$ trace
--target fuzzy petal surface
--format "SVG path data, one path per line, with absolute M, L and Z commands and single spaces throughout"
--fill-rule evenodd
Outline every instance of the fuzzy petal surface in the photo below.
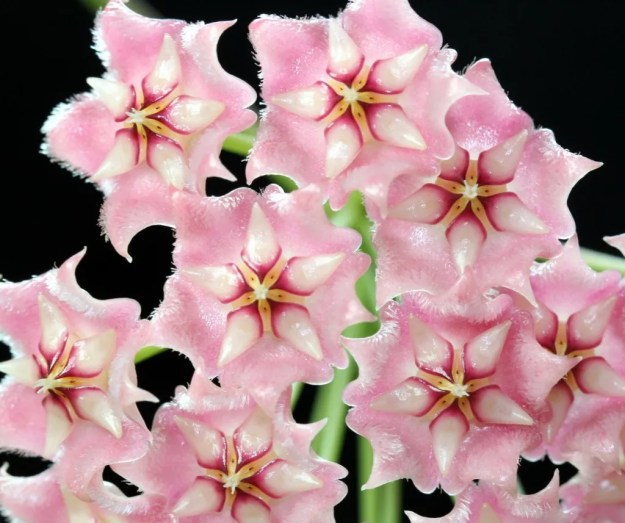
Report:
M 366 487 L 373 487 L 398 478 L 410 478 L 421 491 L 430 492 L 439 484 L 449 493 L 459 493 L 476 478 L 506 485 L 515 475 L 519 454 L 540 441 L 540 432 L 535 424 L 546 415 L 546 396 L 570 365 L 553 356 L 546 367 L 542 350 L 532 338 L 532 321 L 527 313 L 514 312 L 507 296 L 485 299 L 470 286 L 462 292 L 434 298 L 424 293 L 407 293 L 401 296 L 401 304 L 391 302 L 382 308 L 382 328 L 373 337 L 352 341 L 347 345 L 359 365 L 359 377 L 347 387 L 344 398 L 353 408 L 348 415 L 348 426 L 371 441 L 374 451 L 374 467 Z M 484 395 L 488 390 L 496 391 L 495 404 L 500 400 L 518 414 L 516 418 L 483 410 Z M 454 358 L 433 358 L 442 339 L 453 348 Z M 501 349 L 496 361 L 479 355 L 488 347 Z M 462 364 L 462 351 L 471 346 Z
M 139 320 L 140 304 L 128 299 L 97 300 L 79 287 L 75 277 L 76 267 L 84 255 L 84 251 L 68 260 L 58 268 L 23 283 L 1 283 L 0 329 L 15 358 L 2 364 L 3 370 L 9 374 L 2 383 L 3 425 L 0 447 L 20 449 L 49 457 L 55 455 L 62 443 L 61 455 L 66 457 L 59 462 L 59 473 L 66 465 L 73 480 L 81 476 L 83 483 L 109 462 L 144 453 L 148 435 L 134 404 L 143 393 L 136 385 L 134 354 L 145 342 L 146 324 Z M 85 445 L 93 446 L 96 440 L 102 444 L 103 454 L 74 463 L 74 451 Z M 15 362 L 28 361 L 36 378 L 35 382 L 24 380 L 24 371 L 16 372 Z
M 103 211 L 102 226 L 121 255 L 127 256 L 127 246 L 134 233 L 151 224 L 171 224 L 171 195 L 178 190 L 204 194 L 206 177 L 234 178 L 219 160 L 222 143 L 228 135 L 244 130 L 255 122 L 255 114 L 246 108 L 255 101 L 255 93 L 249 85 L 225 72 L 219 63 L 216 50 L 219 37 L 233 22 L 198 23 L 190 24 L 181 21 L 149 19 L 130 10 L 122 0 L 111 0 L 96 18 L 95 47 L 108 71 L 103 79 L 88 79 L 93 92 L 84 93 L 57 107 L 42 129 L 46 136 L 43 149 L 50 157 L 97 184 L 107 197 L 107 208 Z
M 339 334 L 349 325 L 371 319 L 355 296 L 354 283 L 369 265 L 368 257 L 355 252 L 360 240 L 355 231 L 333 227 L 324 215 L 319 190 L 312 187 L 287 195 L 273 185 L 260 196 L 248 189 L 239 189 L 224 197 L 203 199 L 190 195 L 178 194 L 174 200 L 178 232 L 174 260 L 178 270 L 167 282 L 164 299 L 153 318 L 154 334 L 158 344 L 175 347 L 211 376 L 220 375 L 221 382 L 255 390 L 259 396 L 275 394 L 294 381 L 325 382 L 332 377 L 331 366 L 344 367 L 347 363 Z M 230 267 L 234 278 L 231 284 L 224 281 L 214 267 Z M 212 282 L 198 286 L 198 278 L 218 278 Z M 228 224 L 228 236 L 223 238 L 224 223 Z
M 442 38 L 437 29 L 417 15 L 406 0 L 387 2 L 367 0 L 363 2 L 350 2 L 345 10 L 335 19 L 292 20 L 265 15 L 250 25 L 250 36 L 260 62 L 263 85 L 262 93 L 267 105 L 247 170 L 248 181 L 273 172 L 290 176 L 302 187 L 312 183 L 321 184 L 334 209 L 342 206 L 349 190 L 361 190 L 373 204 L 385 213 L 388 184 L 406 169 L 427 170 L 435 158 L 448 157 L 453 151 L 453 142 L 445 123 L 445 115 L 454 102 L 467 95 L 482 91 L 452 71 L 451 64 L 457 55 L 450 49 L 441 50 Z M 355 128 L 364 141 L 349 141 L 355 145 L 349 155 L 327 162 L 326 157 L 331 145 L 323 136 L 340 115 L 356 123 Z
M 297 425 L 290 416 L 289 395 L 284 393 L 271 411 L 266 411 L 242 390 L 217 387 L 200 373 L 196 373 L 188 390 L 180 389 L 173 402 L 164 405 L 157 413 L 154 424 L 155 444 L 146 456 L 137 461 L 117 466 L 116 471 L 148 492 L 154 492 L 166 497 L 170 508 L 182 523 L 192 523 L 209 520 L 221 523 L 240 523 L 243 514 L 255 514 L 261 521 L 314 522 L 319 513 L 331 514 L 333 506 L 347 493 L 344 485 L 338 481 L 346 473 L 342 467 L 316 458 L 310 451 L 310 443 L 322 425 Z M 226 443 L 217 445 L 215 457 L 207 460 L 205 447 L 197 445 L 205 434 L 216 435 Z M 214 497 L 219 497 L 228 498 L 228 503 L 207 503 Z M 174 479 L 170 474 L 174 465 L 177 473 Z

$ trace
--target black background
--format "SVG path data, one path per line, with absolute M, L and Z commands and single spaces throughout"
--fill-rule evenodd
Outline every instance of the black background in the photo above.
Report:
M 95 188 L 39 155 L 40 128 L 53 106 L 86 89 L 85 77 L 102 75 L 103 69 L 91 48 L 92 14 L 78 0 L 14 3 L 4 18 L 1 115 L 4 133 L 0 179 L 0 273 L 7 279 L 16 282 L 47 271 L 87 245 L 88 252 L 78 271 L 79 282 L 98 299 L 125 296 L 140 300 L 146 317 L 161 299 L 163 282 L 172 269 L 170 251 L 173 236 L 169 230 L 157 226 L 139 234 L 130 247 L 133 265 L 118 256 L 101 234 L 97 224 L 101 197 Z M 581 245 L 614 253 L 600 238 L 625 231 L 624 126 L 622 11 L 619 0 L 570 1 L 411 0 L 415 11 L 441 29 L 446 43 L 458 51 L 457 71 L 481 57 L 490 57 L 500 81 L 513 101 L 527 111 L 538 125 L 553 129 L 560 145 L 606 164 L 589 175 L 574 188 L 568 203 L 577 221 Z M 306 1 L 221 2 L 194 0 L 152 0 L 152 5 L 166 17 L 211 21 L 237 18 L 239 23 L 225 33 L 219 49 L 225 69 L 257 87 L 257 71 L 246 36 L 247 24 L 262 12 L 290 16 L 334 15 L 344 4 L 339 1 Z M 152 361 L 140 367 L 140 381 L 166 400 L 175 383 L 187 383 L 191 372 L 189 365 L 172 354 L 165 365 Z M 337 511 L 337 521 L 352 521 L 355 503 L 352 493 Z M 535 490 L 545 485 L 549 478 L 534 465 L 527 469 Z M 224 160 L 237 175 L 243 176 L 242 161 L 224 154 Z M 411 488 L 404 508 L 419 510 L 419 499 Z M 232 187 L 215 184 L 208 188 L 218 194 Z M 345 465 L 351 467 L 353 457 L 348 448 Z M 441 505 L 430 514 L 442 515 L 446 509 Z M 353 493 L 357 488 L 353 478 L 349 482 Z

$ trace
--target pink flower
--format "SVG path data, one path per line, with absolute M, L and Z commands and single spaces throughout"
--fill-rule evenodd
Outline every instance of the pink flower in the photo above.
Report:
M 392 178 L 408 167 L 429 171 L 434 168 L 433 157 L 446 157 L 452 153 L 452 142 L 443 120 L 448 108 L 462 96 L 479 91 L 453 73 L 450 66 L 456 55 L 449 48 L 441 51 L 442 37 L 437 29 L 419 17 L 405 0 L 366 0 L 361 2 L 351 2 L 336 19 L 291 20 L 265 16 L 250 25 L 250 36 L 262 68 L 264 98 L 268 106 L 248 166 L 248 180 L 275 171 L 290 176 L 302 187 L 310 183 L 323 184 L 334 208 L 342 205 L 348 192 L 358 188 L 380 205 L 384 205 L 386 189 Z
M 345 475 L 344 469 L 338 465 L 320 460 L 310 453 L 310 443 L 322 425 L 298 425 L 291 419 L 288 394 L 282 395 L 274 411 L 266 412 L 240 389 L 220 389 L 198 373 L 194 377 L 188 391 L 180 390 L 173 402 L 160 408 L 154 423 L 155 444 L 145 457 L 136 462 L 121 465 L 115 470 L 148 492 L 156 492 L 167 497 L 172 511 L 181 523 L 207 521 L 218 523 L 238 523 L 279 521 L 303 523 L 325 521 L 332 517 L 333 506 L 344 497 L 347 488 L 337 480 Z
M 564 150 L 556 144 L 550 130 L 535 130 L 529 116 L 512 104 L 499 84 L 489 62 L 483 59 L 469 67 L 464 76 L 487 92 L 488 96 L 469 96 L 456 103 L 449 112 L 447 122 L 456 143 L 455 152 L 450 158 L 441 162 L 439 175 L 424 186 L 419 176 L 403 177 L 389 193 L 389 219 L 383 221 L 376 232 L 375 243 L 379 250 L 379 304 L 404 291 L 421 289 L 440 293 L 450 287 L 468 266 L 472 268 L 482 288 L 505 286 L 533 300 L 527 272 L 535 258 L 555 256 L 559 249 L 558 238 L 569 238 L 574 232 L 574 223 L 566 206 L 566 200 L 573 185 L 588 171 L 598 167 L 597 163 Z
M 125 256 L 128 243 L 134 234 L 146 226 L 157 223 L 172 224 L 170 199 L 173 193 L 181 189 L 204 194 L 206 177 L 213 176 L 234 179 L 219 161 L 221 146 L 226 136 L 249 127 L 254 122 L 255 114 L 246 109 L 256 98 L 250 86 L 226 73 L 218 62 L 216 48 L 219 37 L 233 23 L 191 24 L 173 20 L 151 20 L 130 11 L 121 0 L 111 0 L 98 17 L 95 30 L 96 46 L 108 71 L 104 78 L 90 78 L 88 82 L 93 90 L 57 107 L 43 129 L 46 134 L 45 153 L 98 184 L 107 197 L 103 213 L 103 224 L 115 247 Z
M 67 488 L 60 485 L 55 468 L 53 467 L 40 474 L 29 477 L 15 477 L 8 474 L 4 468 L 0 469 L 0 502 L 3 508 L 9 515 L 19 519 L 22 523 L 40 523 L 45 514 L 45 523 L 72 523 L 86 521 L 100 521 L 109 523 L 171 523 L 174 519 L 158 510 L 158 501 L 147 496 L 125 497 L 114 484 L 103 482 L 105 497 L 100 504 L 79 498 Z
M 0 330 L 16 357 L 0 364 L 0 369 L 9 375 L 0 388 L 0 423 L 3 428 L 0 438 L 0 447 L 17 448 L 48 457 L 55 456 L 59 445 L 65 441 L 67 451 L 60 466 L 76 476 L 105 466 L 109 460 L 144 453 L 148 435 L 135 405 L 136 401 L 153 399 L 151 395 L 137 388 L 133 357 L 143 343 L 146 325 L 139 320 L 140 305 L 129 299 L 96 300 L 78 286 L 73 273 L 85 251 L 69 259 L 59 268 L 24 283 L 0 283 Z M 78 451 L 82 446 L 101 445 L 102 451 L 87 462 L 79 463 Z
M 533 341 L 529 315 L 510 311 L 510 300 L 504 296 L 485 301 L 473 289 L 471 294 L 433 298 L 421 293 L 409 293 L 401 296 L 401 306 L 392 301 L 382 309 L 383 324 L 379 333 L 368 339 L 351 341 L 348 346 L 359 366 L 359 378 L 346 389 L 345 401 L 355 407 L 348 415 L 348 426 L 370 440 L 374 450 L 374 468 L 366 487 L 372 487 L 401 477 L 410 478 L 421 491 L 430 492 L 439 484 L 450 493 L 461 492 L 474 478 L 504 484 L 514 480 L 520 453 L 540 442 L 539 424 L 546 418 L 545 396 L 571 364 L 544 351 Z
M 472 485 L 457 497 L 454 508 L 448 515 L 440 518 L 426 518 L 411 512 L 406 512 L 411 523 L 562 523 L 574 521 L 559 507 L 558 476 L 557 472 L 551 482 L 540 492 L 530 495 L 524 495 L 504 489 L 499 486 L 480 481 L 479 486 Z
M 348 363 L 341 345 L 341 331 L 351 324 L 371 319 L 355 296 L 354 284 L 369 264 L 368 256 L 355 252 L 361 240 L 355 231 L 333 227 L 324 214 L 319 191 L 313 187 L 285 195 L 277 186 L 270 186 L 262 197 L 248 189 L 240 189 L 223 198 L 203 199 L 181 193 L 174 199 L 177 222 L 177 241 L 174 258 L 178 271 L 166 284 L 165 298 L 153 317 L 157 343 L 173 347 L 186 354 L 210 376 L 219 375 L 223 383 L 234 383 L 259 391 L 280 391 L 295 381 L 328 381 L 332 375 L 331 365 L 343 367 Z
M 625 233 L 613 236 L 608 236 L 604 237 L 605 241 L 612 246 L 620 250 L 620 251 L 625 257 Z
M 615 470 L 599 461 L 590 459 L 580 466 L 580 473 L 568 483 L 561 488 L 561 496 L 565 509 L 572 514 L 572 522 L 577 523 L 619 523 L 625 519 L 625 473 L 625 459 L 620 470 Z
M 625 292 L 621 284 L 621 275 L 615 271 L 595 272 L 586 265 L 579 250 L 577 238 L 573 237 L 568 242 L 559 256 L 542 264 L 536 264 L 530 280 L 539 306 L 531 310 L 534 317 L 536 340 L 547 350 L 571 361 L 574 365 L 549 395 L 552 418 L 547 428 L 548 450 L 551 457 L 557 461 L 570 460 L 575 463 L 580 456 L 590 455 L 617 466 L 620 432 L 625 426 Z M 538 449 L 530 455 L 537 457 L 543 452 Z

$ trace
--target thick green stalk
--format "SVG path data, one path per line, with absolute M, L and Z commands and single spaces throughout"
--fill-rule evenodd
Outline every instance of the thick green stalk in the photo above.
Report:
M 402 482 L 398 480 L 382 485 L 376 489 L 377 500 L 376 507 L 376 523 L 400 523 L 402 519 L 401 507 L 402 507 Z
M 302 393 L 304 384 L 301 382 L 297 382 L 292 385 L 291 406 L 292 411 L 296 406 Z
M 358 498 L 359 521 L 362 523 L 377 523 L 377 507 L 380 501 L 378 498 L 379 489 L 371 490 L 360 490 Z M 373 461 L 373 456 L 372 449 L 369 442 L 364 437 L 357 436 L 357 477 L 359 485 L 364 485 L 368 479 L 371 472 Z
M 224 142 L 223 147 L 224 151 L 243 156 L 247 156 L 251 148 L 255 138 L 255 134 L 246 130 L 246 131 L 228 136 Z
M 146 346 L 139 350 L 135 356 L 135 364 L 139 363 L 165 351 L 167 349 L 162 347 L 154 346 Z
M 608 254 L 581 247 L 582 256 L 588 265 L 592 268 L 597 271 L 609 270 L 611 269 L 620 271 L 625 276 L 625 259 L 621 257 Z
M 331 461 L 338 462 L 342 452 L 346 429 L 345 418 L 347 411 L 347 407 L 342 400 L 343 391 L 348 382 L 353 380 L 356 374 L 356 365 L 352 359 L 346 369 L 335 369 L 334 379 L 329 383 L 317 389 L 310 418 L 311 422 L 327 418 L 327 424 L 315 439 L 312 445 L 314 450 L 323 458 Z

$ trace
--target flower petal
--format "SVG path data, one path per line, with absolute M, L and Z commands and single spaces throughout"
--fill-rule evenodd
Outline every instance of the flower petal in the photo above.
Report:
M 271 514 L 270 510 L 265 503 L 250 495 L 238 493 L 232 507 L 232 515 L 237 523 L 271 523 Z
M 180 416 L 176 416 L 174 420 L 176 424 L 193 450 L 199 464 L 203 467 L 209 469 L 221 469 L 225 466 L 226 444 L 225 439 L 223 434 L 217 430 L 210 428 L 205 424 L 198 423 Z
M 482 246 L 486 239 L 486 232 L 479 221 L 473 213 L 464 213 L 453 222 L 446 232 L 446 236 L 451 248 L 452 254 L 459 269 L 462 273 L 467 268 L 475 265 L 480 254 Z
M 190 280 L 196 285 L 204 289 L 217 298 L 223 303 L 227 303 L 237 298 L 243 294 L 247 288 L 247 286 L 240 272 L 233 263 L 225 265 L 182 268 L 180 272 L 184 277 Z
M 600 344 L 607 326 L 610 321 L 613 309 L 616 302 L 616 296 L 613 296 L 577 312 L 570 317 L 567 322 L 567 339 L 569 351 L 574 350 L 593 348 Z
M 87 78 L 87 82 L 91 87 L 98 98 L 112 114 L 116 121 L 120 122 L 126 119 L 127 115 L 126 113 L 130 110 L 135 99 L 135 92 L 131 85 L 104 78 L 95 78 Z
M 534 214 L 514 193 L 506 192 L 487 198 L 480 199 L 486 210 L 488 217 L 496 229 L 500 231 L 508 231 L 523 234 L 544 234 L 549 230 L 539 217 Z
M 551 416 L 547 426 L 547 438 L 550 442 L 555 436 L 565 420 L 574 399 L 574 397 L 570 387 L 562 382 L 559 382 L 552 390 L 549 394 L 547 400 L 551 410 Z
M 523 130 L 512 137 L 492 148 L 480 154 L 478 162 L 478 178 L 480 185 L 497 185 L 509 183 L 513 179 L 521 158 L 528 135 L 528 130 Z
M 369 119 L 371 131 L 375 138 L 379 140 L 399 147 L 403 147 L 413 149 L 420 151 L 426 149 L 426 143 L 422 134 L 408 117 L 400 106 L 391 104 L 376 104 L 367 108 L 367 115 Z
M 469 167 L 469 152 L 456 144 L 453 155 L 448 159 L 441 161 L 441 171 L 440 175 L 442 179 L 463 183 L 465 179 L 465 176 Z
M 168 138 L 155 134 L 151 134 L 148 140 L 147 155 L 147 161 L 150 166 L 158 172 L 167 183 L 180 190 L 184 188 L 185 182 L 188 172 L 188 168 L 186 162 L 186 157 L 182 148 L 179 144 Z
M 614 396 L 625 397 L 625 379 L 621 376 L 601 357 L 590 357 L 581 361 L 573 370 L 576 381 L 581 390 L 587 393 L 592 393 L 607 396 Z
M 103 332 L 87 338 L 79 340 L 72 345 L 67 364 L 59 377 L 68 375 L 82 377 L 95 377 L 104 371 L 111 361 L 116 351 L 116 333 L 114 329 L 109 329 Z
M 422 44 L 403 54 L 390 58 L 376 61 L 371 68 L 367 82 L 363 90 L 367 90 L 371 89 L 377 92 L 386 93 L 398 93 L 404 90 L 408 83 L 412 80 L 427 54 L 428 50 L 428 45 Z
M 159 54 L 155 64 L 151 71 L 143 80 L 142 85 L 145 100 L 144 105 L 148 105 L 168 95 L 179 83 L 181 76 L 181 66 L 180 61 L 174 40 L 169 34 L 165 34 L 163 40 Z
M 471 407 L 477 419 L 483 423 L 498 424 L 527 425 L 532 425 L 534 421 L 518 404 L 502 392 L 498 386 L 494 385 L 485 387 L 472 394 L 470 398 Z
M 432 224 L 439 222 L 446 214 L 449 210 L 453 202 L 458 196 L 453 194 L 434 184 L 426 184 L 423 187 L 391 209 L 388 213 L 389 217 L 414 222 Z
M 302 117 L 318 120 L 324 117 L 329 113 L 339 100 L 338 96 L 326 83 L 319 81 L 311 86 L 282 93 L 275 95 L 271 98 L 271 102 L 278 106 Z
M 505 343 L 511 326 L 511 321 L 506 321 L 489 329 L 469 341 L 465 348 L 464 356 L 465 372 L 469 379 L 486 377 L 493 374 Z
M 531 310 L 535 323 L 534 327 L 537 340 L 542 346 L 551 350 L 555 349 L 555 342 L 558 326 L 558 316 L 555 314 L 540 302 L 537 302 L 537 307 Z
M 126 119 L 127 113 L 131 108 L 135 98 L 134 89 L 127 84 L 113 80 L 92 77 L 87 79 L 87 83 L 91 86 L 98 99 L 109 109 L 116 121 L 122 121 Z
M 198 477 L 193 484 L 183 495 L 178 501 L 172 511 L 177 516 L 182 518 L 204 514 L 210 512 L 219 512 L 223 506 L 225 499 L 225 491 L 222 484 L 209 478 Z
M 116 132 L 114 142 L 112 147 L 101 164 L 91 178 L 98 181 L 113 177 L 130 171 L 136 166 L 139 160 L 140 149 L 138 137 L 135 131 L 128 129 L 121 129 Z
M 70 389 L 64 391 L 71 402 L 76 414 L 82 418 L 93 422 L 105 429 L 119 439 L 122 434 L 122 424 L 112 407 L 111 403 L 107 395 L 100 389 L 89 387 L 84 388 Z
M 71 431 L 73 423 L 71 418 L 66 408 L 62 405 L 60 400 L 52 396 L 48 396 L 43 400 L 43 404 L 46 414 L 46 429 L 45 446 L 43 454 L 45 458 L 53 456 L 59 446 L 65 439 Z
M 204 129 L 213 123 L 225 110 L 225 106 L 223 102 L 212 100 L 202 99 L 186 95 L 182 95 L 174 99 L 162 112 L 158 114 L 158 119 L 166 122 L 171 129 L 181 134 L 190 134 Z
M 619 250 L 625 257 L 625 233 L 613 236 L 605 236 L 603 239 L 610 245 Z
M 359 153 L 362 146 L 362 136 L 360 131 L 353 119 L 349 116 L 343 116 L 328 126 L 325 132 L 326 149 L 325 168 L 325 173 L 328 178 L 334 178 L 350 165 Z
M 290 494 L 295 494 L 304 492 L 321 487 L 323 484 L 319 479 L 312 474 L 300 468 L 282 460 L 276 460 L 267 466 L 257 475 L 254 478 L 259 487 L 273 497 L 283 497 Z
M 336 253 L 323 255 L 304 257 L 295 257 L 290 259 L 287 266 L 274 286 L 300 295 L 309 295 L 326 282 L 335 272 L 345 258 L 345 253 Z
M 261 320 L 255 305 L 251 305 L 229 313 L 227 320 L 227 324 L 217 363 L 218 367 L 222 367 L 252 347 L 263 335 L 263 328 Z
M 33 386 L 40 377 L 39 368 L 31 356 L 24 356 L 0 362 L 0 372 L 8 375 L 14 378 L 21 383 L 28 386 Z
M 364 61 L 364 56 L 360 50 L 348 34 L 335 19 L 330 19 L 328 23 L 329 51 L 329 61 L 327 71 L 329 75 L 338 80 L 347 83 L 351 83 L 351 81 L 361 69 Z
M 370 405 L 372 409 L 401 414 L 405 414 L 417 416 L 421 416 L 428 412 L 429 410 L 440 397 L 440 394 L 435 392 L 431 387 L 420 380 L 413 378 L 408 378 L 390 391 L 378 396 L 372 401 Z
M 433 440 L 433 452 L 442 476 L 446 476 L 450 470 L 455 456 L 460 447 L 465 436 L 469 429 L 469 426 L 465 417 L 456 408 L 451 408 L 440 414 L 430 425 L 430 430 Z
M 62 354 L 69 333 L 66 324 L 66 319 L 58 306 L 42 294 L 38 294 L 38 305 L 41 324 L 41 338 L 39 346 L 40 351 L 47 361 L 50 367 Z
M 234 444 L 237 451 L 239 468 L 243 465 L 264 455 L 271 449 L 273 440 L 273 424 L 272 419 L 263 412 L 262 409 L 255 409 L 249 417 L 236 430 L 233 435 Z
M 411 316 L 408 321 L 410 337 L 416 361 L 418 365 L 426 370 L 445 373 L 451 368 L 452 359 L 453 355 L 450 343 L 440 336 L 424 322 L 415 316 Z
M 252 207 L 245 243 L 242 255 L 245 261 L 253 268 L 260 272 L 265 272 L 271 268 L 277 261 L 281 253 L 281 249 L 272 226 L 262 209 L 258 203 L 254 203 Z
M 273 306 L 272 322 L 275 334 L 290 343 L 294 348 L 316 360 L 323 360 L 323 354 L 318 336 L 314 325 L 306 308 L 293 304 L 281 303 Z

